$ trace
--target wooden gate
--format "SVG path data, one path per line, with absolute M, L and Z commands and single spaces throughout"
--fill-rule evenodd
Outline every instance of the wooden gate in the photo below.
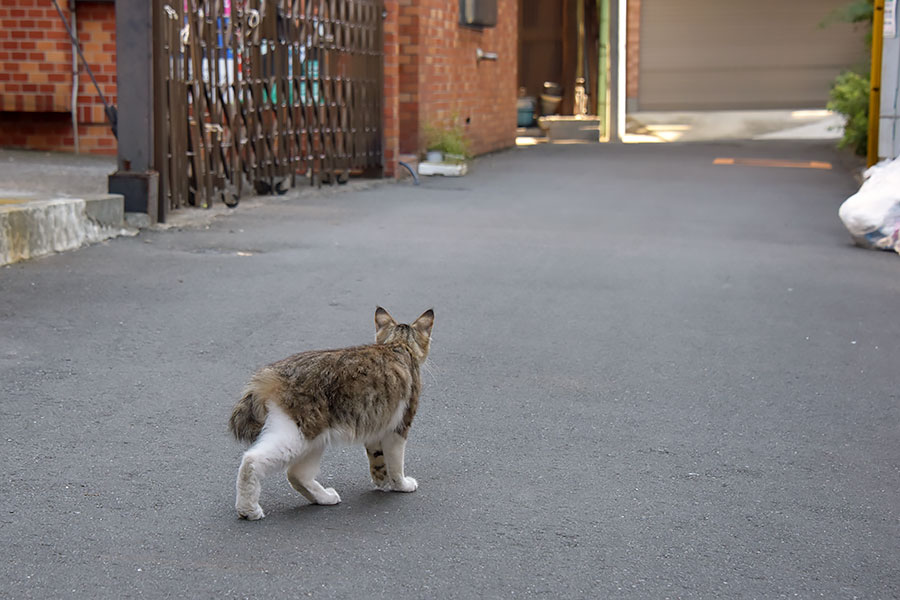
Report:
M 383 7 L 379 0 L 176 0 L 163 4 L 158 37 L 158 79 L 157 114 L 160 175 L 161 220 L 168 211 L 187 205 L 210 207 L 217 199 L 234 206 L 249 185 L 258 193 L 283 193 L 303 178 L 316 186 L 324 182 L 345 181 L 352 174 L 380 175 L 382 171 Z

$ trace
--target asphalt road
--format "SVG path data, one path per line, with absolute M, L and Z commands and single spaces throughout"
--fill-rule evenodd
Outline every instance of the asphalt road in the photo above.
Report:
M 837 217 L 837 206 L 856 189 L 846 161 L 824 144 L 772 142 L 657 146 L 565 146 L 519 149 L 480 159 L 468 177 L 382 186 L 359 192 L 292 195 L 241 208 L 203 228 L 152 232 L 0 269 L 0 549 L 0 596 L 7 598 L 897 598 L 900 594 L 900 372 L 898 368 L 900 257 L 854 248 Z M 320 479 L 344 498 L 338 507 L 309 506 L 281 477 L 269 479 L 263 489 L 264 521 L 238 521 L 233 508 L 234 479 L 242 449 L 225 431 L 229 412 L 253 369 L 297 351 L 369 342 L 378 303 L 405 321 L 434 306 L 437 320 L 422 401 L 407 450 L 407 473 L 420 482 L 416 494 L 387 494 L 371 489 L 362 448 L 329 450 Z M 716 156 L 832 161 L 834 170 L 712 165 Z

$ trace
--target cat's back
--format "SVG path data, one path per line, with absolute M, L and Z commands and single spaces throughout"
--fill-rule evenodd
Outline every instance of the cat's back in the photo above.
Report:
M 287 382 L 294 386 L 312 385 L 320 388 L 332 385 L 348 385 L 354 382 L 371 383 L 383 379 L 407 379 L 412 377 L 416 366 L 409 352 L 401 346 L 394 345 L 373 344 L 337 349 L 308 351 L 296 354 L 265 367 L 276 372 Z
M 408 407 L 416 404 L 420 386 L 418 368 L 410 353 L 401 346 L 375 344 L 334 350 L 312 351 L 299 353 L 265 367 L 261 371 L 277 378 L 282 392 L 280 396 L 282 407 L 300 427 L 306 437 L 314 438 L 327 429 L 339 430 L 348 441 L 359 441 L 388 428 L 396 427 Z

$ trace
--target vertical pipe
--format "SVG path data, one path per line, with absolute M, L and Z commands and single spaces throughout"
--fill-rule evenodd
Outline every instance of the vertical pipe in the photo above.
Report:
M 584 71 L 583 67 L 585 34 L 584 19 L 584 0 L 576 0 L 577 3 L 576 10 L 577 44 L 576 49 L 576 79 L 584 77 Z
M 169 14 L 165 11 L 162 0 L 150 0 L 152 8 L 151 24 L 152 30 L 152 65 L 151 70 L 154 83 L 153 90 L 154 95 L 152 107 L 154 128 L 153 151 L 153 166 L 159 174 L 157 194 L 155 198 L 148 198 L 148 203 L 156 203 L 156 213 L 158 222 L 165 222 L 170 204 L 168 200 L 171 191 L 169 187 L 169 170 L 168 155 L 170 140 L 169 107 L 167 101 L 168 94 L 169 56 L 165 41 L 166 30 L 171 26 Z
M 116 66 L 118 106 L 118 117 L 117 171 L 109 177 L 109 192 L 124 194 L 126 212 L 146 212 L 154 223 L 158 217 L 158 176 L 155 163 L 154 105 L 153 48 L 152 30 L 153 14 L 153 3 L 142 0 L 115 0 L 116 26 Z M 107 114 L 115 114 L 110 107 Z
M 71 114 L 73 134 L 74 153 L 79 154 L 78 107 L 79 69 L 77 48 L 78 44 L 77 37 L 76 4 L 75 0 L 69 0 L 69 7 L 71 14 L 72 42 L 72 81 Z
M 872 48 L 870 78 L 871 84 L 869 98 L 868 130 L 867 145 L 867 166 L 871 167 L 878 162 L 878 133 L 880 101 L 883 40 L 884 16 L 884 0 L 875 0 L 874 5 L 872 39 Z
M 610 0 L 617 3 L 616 23 L 617 38 L 616 36 L 617 52 L 615 64 L 616 74 L 616 97 L 612 104 L 612 108 L 616 123 L 615 136 L 614 141 L 621 141 L 625 132 L 626 112 L 626 48 L 627 26 L 627 0 Z
M 624 51 L 623 29 L 620 22 L 620 16 L 624 17 L 623 0 L 609 0 L 609 9 L 608 13 L 609 21 L 609 72 L 607 97 L 609 98 L 609 111 L 610 117 L 608 125 L 608 141 L 613 142 L 620 141 L 622 130 L 619 117 L 620 107 L 620 91 L 624 86 L 621 67 Z
M 609 29 L 610 25 L 609 12 L 609 0 L 597 0 L 599 27 L 599 49 L 597 85 L 597 108 L 598 116 L 601 122 L 600 129 L 601 140 L 608 140 L 610 131 L 609 124 L 610 115 L 609 110 L 609 90 L 608 86 L 609 70 Z

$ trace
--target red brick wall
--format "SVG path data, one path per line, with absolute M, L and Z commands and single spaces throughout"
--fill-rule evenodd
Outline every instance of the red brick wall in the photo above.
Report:
M 479 30 L 461 27 L 459 23 L 459 3 L 442 0 L 423 1 L 422 5 L 428 5 L 422 30 L 424 34 L 422 74 L 423 86 L 420 92 L 420 123 L 439 126 L 451 124 L 455 114 L 464 123 L 474 152 L 478 154 L 514 145 L 516 132 L 518 0 L 498 0 L 497 27 Z M 499 61 L 476 61 L 476 51 L 479 47 L 488 52 L 497 52 Z
M 397 98 L 386 97 L 386 103 L 397 103 L 400 123 L 399 146 L 403 153 L 419 153 L 425 150 L 424 133 L 426 126 L 440 127 L 451 126 L 455 118 L 466 130 L 473 153 L 478 154 L 515 145 L 516 124 L 518 0 L 498 0 L 498 23 L 496 27 L 477 30 L 459 26 L 459 4 L 457 0 L 399 0 L 399 89 Z M 499 54 L 499 61 L 476 61 L 476 48 Z
M 640 43 L 640 26 L 641 0 L 628 0 L 626 18 L 626 96 L 629 101 L 636 102 L 638 97 Z
M 420 50 L 420 7 L 415 0 L 400 0 L 399 31 L 399 100 L 400 134 L 399 146 L 402 153 L 417 154 L 419 150 L 419 134 L 420 130 L 418 106 L 419 102 Z
M 47 0 L 1 0 L 0 5 L 0 146 L 47 150 L 74 150 L 74 137 L 71 122 L 72 50 L 68 35 L 53 5 Z M 115 63 L 115 16 L 113 3 L 78 3 L 77 16 L 77 33 L 84 55 L 108 101 L 113 105 L 116 100 Z M 79 147 L 81 151 L 104 154 L 116 154 L 115 140 L 106 122 L 102 103 L 98 98 L 86 72 L 81 67 L 78 94 Z M 64 14 L 71 23 L 71 15 L 64 0 L 59 1 Z
M 399 134 L 400 130 L 398 108 L 399 82 L 398 7 L 398 0 L 385 0 L 384 6 L 387 16 L 383 24 L 384 45 L 383 120 L 383 136 L 384 176 L 393 177 L 396 173 L 396 164 L 399 159 Z

